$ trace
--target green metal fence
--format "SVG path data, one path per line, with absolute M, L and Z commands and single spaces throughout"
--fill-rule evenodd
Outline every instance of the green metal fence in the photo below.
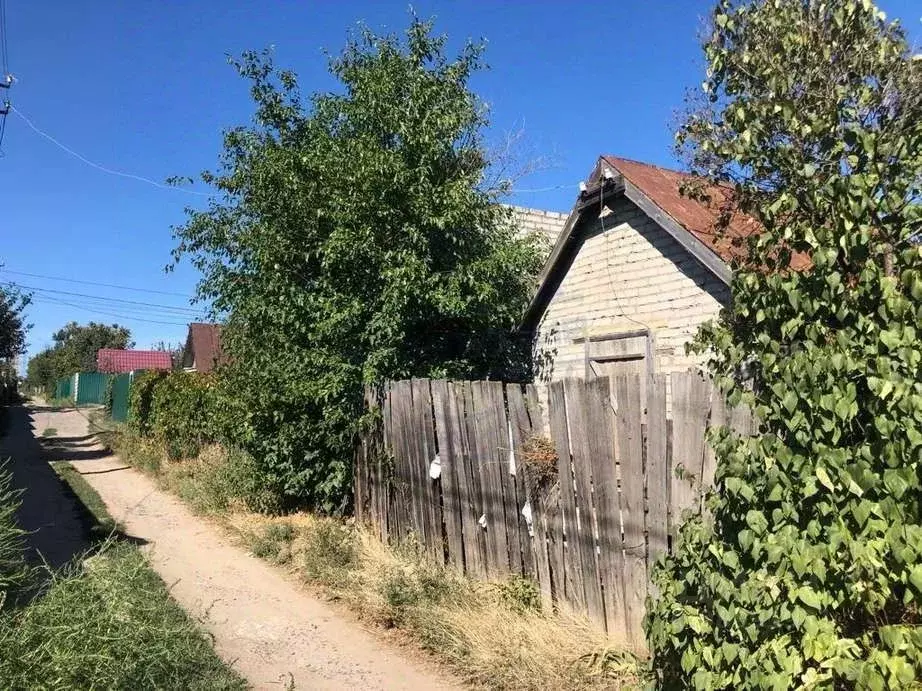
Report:
M 74 376 L 68 376 L 60 379 L 56 382 L 54 398 L 59 399 L 70 399 L 73 395 L 73 386 Z
M 112 382 L 112 392 L 110 416 L 114 421 L 123 422 L 127 421 L 128 415 L 128 405 L 130 388 L 134 373 L 124 373 L 115 376 Z
M 93 372 L 82 372 L 77 375 L 76 405 L 89 404 L 105 404 L 107 389 L 111 375 Z

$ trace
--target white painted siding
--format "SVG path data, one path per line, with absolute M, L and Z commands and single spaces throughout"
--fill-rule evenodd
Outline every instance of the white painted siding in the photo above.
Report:
M 700 358 L 685 354 L 685 346 L 693 337 L 702 323 L 717 316 L 721 308 L 729 299 L 729 289 L 656 223 L 630 201 L 621 199 L 611 204 L 608 213 L 595 229 L 588 230 L 573 262 L 540 322 L 535 339 L 536 379 L 543 400 L 547 383 L 567 377 L 585 377 L 586 345 L 574 339 L 649 329 L 652 335 L 651 348 L 655 372 L 685 371 L 700 364 Z

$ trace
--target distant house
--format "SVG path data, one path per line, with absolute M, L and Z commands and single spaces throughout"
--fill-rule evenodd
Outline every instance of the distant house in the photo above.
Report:
M 517 231 L 521 235 L 537 234 L 549 251 L 554 245 L 563 229 L 568 217 L 566 213 L 555 212 L 517 206 L 510 206 Z
M 680 194 L 680 185 L 689 178 L 686 174 L 623 158 L 602 155 L 570 213 L 541 274 L 538 288 L 524 319 L 522 329 L 533 337 L 537 384 L 541 385 L 568 377 L 588 378 L 626 373 L 669 373 L 696 367 L 701 360 L 684 349 L 702 323 L 715 318 L 730 301 L 731 259 L 738 250 L 728 238 L 716 239 L 714 229 L 719 209 Z M 759 230 L 756 220 L 738 215 L 732 218 L 728 236 L 744 237 Z
M 171 370 L 172 364 L 170 352 L 162 351 L 128 350 L 116 349 L 100 349 L 97 354 L 97 371 L 104 373 L 118 374 L 138 370 Z
M 190 323 L 186 343 L 183 351 L 181 365 L 186 371 L 209 372 L 224 360 L 221 342 L 221 326 L 217 324 L 197 323 Z

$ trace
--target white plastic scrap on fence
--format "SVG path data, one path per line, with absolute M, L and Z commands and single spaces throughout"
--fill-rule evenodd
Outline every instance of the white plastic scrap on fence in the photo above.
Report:
M 526 501 L 522 509 L 521 508 L 521 513 L 525 520 L 528 528 L 529 536 L 534 538 L 533 521 L 532 510 L 530 502 Z
M 478 520 L 478 524 L 484 529 L 488 528 L 487 527 L 487 519 L 485 514 L 482 514 L 480 518 Z
M 435 480 L 439 478 L 441 474 L 441 466 L 440 457 L 437 453 L 432 460 L 430 464 L 429 471 L 429 475 L 431 479 Z

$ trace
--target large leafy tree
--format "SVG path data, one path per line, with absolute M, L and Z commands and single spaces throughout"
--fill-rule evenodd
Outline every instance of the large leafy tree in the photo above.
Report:
M 487 110 L 469 88 L 469 79 L 481 66 L 481 46 L 468 44 L 454 59 L 446 56 L 444 39 L 432 35 L 429 23 L 413 20 L 404 36 L 378 36 L 366 30 L 349 40 L 341 54 L 330 60 L 330 70 L 341 88 L 303 98 L 293 73 L 274 68 L 267 54 L 247 53 L 233 64 L 250 83 L 256 110 L 254 125 L 227 131 L 221 171 L 203 176 L 225 196 L 205 211 L 193 212 L 177 233 L 176 260 L 188 254 L 203 274 L 199 292 L 227 322 L 222 341 L 230 359 L 221 377 L 228 396 L 227 437 L 252 452 L 269 483 L 286 499 L 332 511 L 344 505 L 351 469 L 351 442 L 361 410 L 363 383 L 408 376 L 526 376 L 527 344 L 512 336 L 539 264 L 533 241 L 517 239 L 496 191 L 484 188 L 484 175 L 489 163 L 481 137 Z
M 32 357 L 28 363 L 27 376 L 30 384 L 42 387 L 47 393 L 58 379 L 78 372 L 95 371 L 98 350 L 104 348 L 125 349 L 133 346 L 129 329 L 116 324 L 108 325 L 96 322 L 80 325 L 76 322 L 70 322 L 53 334 L 53 345 Z
M 718 323 L 702 332 L 699 348 L 711 354 L 711 366 L 732 402 L 751 405 L 760 421 L 760 436 L 747 440 L 725 431 L 715 437 L 718 491 L 710 500 L 708 517 L 687 522 L 675 554 L 656 575 L 661 596 L 652 604 L 647 623 L 655 673 L 664 687 L 729 688 L 849 687 L 904 688 L 922 678 L 922 345 L 917 329 L 922 321 L 922 255 L 915 239 L 922 228 L 922 60 L 912 55 L 901 26 L 890 22 L 870 2 L 855 0 L 721 0 L 714 9 L 712 31 L 704 43 L 708 66 L 704 102 L 690 113 L 678 136 L 696 174 L 723 186 L 727 199 L 711 200 L 753 215 L 764 229 L 744 241 L 732 288 L 732 305 Z

